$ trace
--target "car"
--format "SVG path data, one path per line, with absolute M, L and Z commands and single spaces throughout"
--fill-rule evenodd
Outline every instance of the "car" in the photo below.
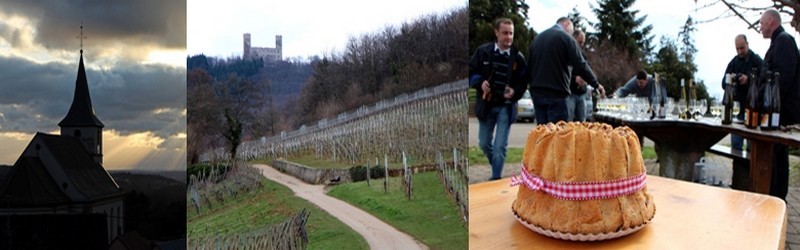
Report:
M 526 90 L 523 96 L 517 103 L 517 121 L 523 121 L 527 120 L 530 122 L 535 122 L 535 114 L 534 107 L 532 99 L 530 92 Z

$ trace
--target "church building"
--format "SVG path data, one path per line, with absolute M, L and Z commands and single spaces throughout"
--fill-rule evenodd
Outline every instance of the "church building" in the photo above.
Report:
M 81 49 L 73 100 L 68 112 L 60 123 L 60 135 L 55 135 L 37 132 L 20 156 L 0 183 L 0 217 L 21 220 L 16 224 L 26 230 L 10 230 L 3 234 L 10 234 L 22 232 L 36 232 L 40 229 L 25 225 L 24 221 L 42 221 L 45 225 L 50 222 L 63 224 L 52 226 L 48 233 L 34 236 L 0 235 L 0 240 L 4 237 L 38 237 L 39 239 L 65 236 L 46 235 L 59 231 L 59 227 L 70 228 L 82 237 L 93 237 L 95 241 L 104 241 L 105 246 L 124 232 L 124 209 L 123 200 L 125 193 L 103 166 L 103 147 L 102 132 L 104 125 L 94 113 L 88 87 L 88 83 Z M 69 224 L 79 220 L 78 225 Z M 88 218 L 95 222 L 86 222 Z

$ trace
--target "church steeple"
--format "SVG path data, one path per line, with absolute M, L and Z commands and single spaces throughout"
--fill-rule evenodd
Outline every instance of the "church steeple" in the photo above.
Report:
M 85 71 L 82 53 L 81 52 L 78 71 L 74 94 L 73 101 L 67 115 L 58 125 L 62 127 L 67 126 L 73 127 L 76 126 L 81 126 L 104 127 L 104 125 L 96 116 L 93 109 L 88 87 L 88 83 Z
M 95 161 L 102 164 L 102 129 L 104 125 L 97 117 L 94 112 L 89 92 L 88 84 L 83 59 L 82 39 L 83 37 L 82 32 L 83 26 L 81 26 L 81 47 L 80 58 L 73 100 L 70 108 L 65 118 L 58 124 L 61 128 L 61 135 L 65 136 L 78 138 Z

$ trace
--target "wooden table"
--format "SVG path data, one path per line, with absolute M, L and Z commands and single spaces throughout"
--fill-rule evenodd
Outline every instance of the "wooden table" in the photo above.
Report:
M 757 129 L 749 129 L 740 124 L 723 125 L 718 121 L 710 119 L 692 120 L 663 119 L 649 120 L 631 120 L 623 119 L 618 116 L 599 113 L 593 116 L 596 120 L 608 123 L 614 126 L 628 126 L 638 134 L 641 134 L 653 140 L 656 145 L 656 151 L 661 165 L 660 176 L 684 180 L 691 180 L 695 162 L 699 160 L 709 148 L 729 133 L 737 133 L 750 141 L 750 177 L 749 190 L 760 193 L 768 194 L 770 189 L 773 149 L 774 144 L 783 144 L 796 147 L 800 146 L 800 136 L 796 133 L 791 133 L 776 131 L 764 131 Z
M 784 249 L 787 220 L 786 204 L 782 200 L 766 195 L 708 186 L 655 176 L 648 176 L 648 192 L 654 197 L 656 208 L 655 216 L 650 223 L 638 232 L 618 239 L 596 242 L 573 242 L 555 239 L 540 235 L 521 225 L 512 214 L 511 205 L 516 198 L 519 187 L 509 187 L 510 180 L 506 179 L 476 184 L 469 186 L 469 245 L 470 249 Z

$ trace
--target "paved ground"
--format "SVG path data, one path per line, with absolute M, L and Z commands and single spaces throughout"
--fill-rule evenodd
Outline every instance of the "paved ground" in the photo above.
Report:
M 788 220 L 786 240 L 786 249 L 800 250 L 800 186 L 799 182 L 791 178 L 789 192 L 787 196 L 787 206 Z M 527 139 L 527 134 L 532 128 L 536 126 L 534 123 L 514 123 L 511 128 L 511 132 L 509 138 L 509 147 L 523 148 Z M 480 166 L 469 166 L 468 175 L 470 184 L 487 181 L 491 174 L 491 168 L 487 165 Z M 730 159 L 723 157 L 710 155 L 706 159 L 708 163 L 718 166 L 726 166 L 721 169 L 720 175 L 730 178 L 730 175 L 732 163 Z M 469 120 L 469 146 L 477 146 L 477 132 L 478 127 L 476 118 L 472 117 Z M 520 173 L 521 163 L 507 164 L 504 168 L 502 176 L 509 177 L 516 173 Z M 654 160 L 646 160 L 645 164 L 647 168 L 648 174 L 658 174 L 658 163 Z M 718 143 L 729 146 L 730 141 L 729 137 L 726 137 Z M 796 157 L 791 157 L 791 161 L 793 166 L 800 158 Z M 645 138 L 645 145 L 652 146 L 653 142 Z M 794 173 L 795 169 L 791 169 L 790 176 L 798 175 L 798 173 Z
M 421 243 L 416 241 L 413 237 L 401 232 L 377 218 L 347 203 L 329 196 L 325 194 L 324 185 L 310 185 L 292 176 L 284 174 L 267 165 L 255 164 L 254 167 L 261 169 L 263 174 L 266 178 L 270 179 L 290 188 L 297 196 L 315 204 L 353 229 L 364 237 L 371 249 L 428 249 L 428 247 Z

